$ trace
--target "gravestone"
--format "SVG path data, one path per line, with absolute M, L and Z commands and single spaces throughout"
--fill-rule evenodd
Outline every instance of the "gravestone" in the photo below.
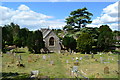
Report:
M 72 72 L 77 72 L 78 70 L 78 66 L 73 66 Z
M 69 62 L 67 59 L 66 61 L 67 65 Z
M 22 56 L 20 55 L 18 55 L 19 61 L 22 61 Z
M 32 62 L 32 59 L 29 55 L 28 58 L 28 62 Z
M 94 54 L 92 52 L 91 57 L 92 58 L 94 58 Z
M 120 64 L 120 60 L 117 60 L 118 64 L 119 66 Z
M 103 62 L 106 63 L 111 63 L 109 62 Z
M 6 54 L 11 54 L 8 52 L 6 52 Z
M 109 74 L 109 67 L 106 66 L 104 69 L 104 74 Z
M 50 64 L 53 65 L 54 65 L 54 61 L 50 61 Z
M 78 60 L 78 57 L 76 57 L 76 60 Z
M 95 59 L 96 62 L 98 62 L 98 59 Z
M 104 61 L 103 57 L 100 57 L 101 63 L 104 63 Z
M 82 57 L 80 57 L 79 60 L 82 60 Z
M 114 60 L 114 58 L 111 59 Z
M 43 56 L 43 60 L 46 60 L 46 56 L 44 54 Z
M 15 52 L 13 53 L 14 57 L 16 57 L 16 53 Z
M 79 62 L 77 58 L 76 62 Z
M 88 60 L 89 58 L 89 56 L 87 55 L 83 57 Z
M 34 70 L 36 71 L 31 71 L 31 78 L 36 77 L 38 76 L 39 72 L 38 70 Z
M 74 57 L 72 57 L 72 60 L 74 60 Z
M 48 58 L 50 58 L 50 55 L 48 55 Z
M 98 54 L 101 55 L 102 55 L 102 53 Z
M 74 61 L 74 65 L 76 66 L 79 66 L 79 61 L 77 59 L 75 63 Z

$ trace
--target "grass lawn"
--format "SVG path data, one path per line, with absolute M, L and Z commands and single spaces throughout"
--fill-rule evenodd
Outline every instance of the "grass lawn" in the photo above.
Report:
M 79 57 L 78 58 L 82 57 L 82 58 L 81 62 L 79 59 L 79 64 L 78 69 L 81 74 L 86 77 L 91 78 L 118 78 L 118 74 L 115 72 L 118 71 L 118 64 L 117 62 L 118 58 L 118 54 L 109 54 L 111 55 L 106 54 L 98 55 L 100 54 L 95 54 L 93 59 L 90 54 L 80 54 L 80 53 L 68 55 L 70 54 L 66 53 L 64 55 L 56 53 L 46 54 L 30 54 L 26 51 L 25 53 L 18 53 L 17 52 L 16 57 L 12 57 L 14 56 L 10 54 L 3 54 L 2 61 L 2 67 L 3 77 L 11 77 L 9 74 L 16 73 L 20 74 L 21 75 L 13 76 L 12 76 L 12 78 L 16 77 L 20 77 L 20 78 L 24 77 L 28 77 L 30 76 L 30 72 L 35 70 L 39 70 L 40 74 L 39 75 L 40 77 L 49 76 L 51 78 L 74 78 L 75 76 L 71 74 L 71 70 L 74 65 L 74 63 L 77 61 L 72 59 L 73 58 Z M 24 66 L 26 67 L 20 67 L 16 66 L 18 59 L 18 55 L 21 55 L 22 60 L 21 63 L 26 65 Z M 105 67 L 108 66 L 109 68 L 109 74 L 104 74 L 104 67 Z M 110 63 L 101 63 L 100 58 L 101 57 L 103 57 L 105 60 L 105 62 L 108 62 L 108 57 Z M 46 55 L 46 60 L 43 60 L 43 55 Z M 89 57 L 89 59 L 85 59 L 85 55 L 88 55 Z M 51 66 L 50 61 L 54 61 L 54 65 L 52 65 Z M 96 58 L 99 61 L 95 61 Z M 68 63 L 66 63 L 66 60 L 68 60 Z M 83 77 L 79 76 L 77 77 L 81 78 Z M 14 63 L 11 63 L 12 62 Z

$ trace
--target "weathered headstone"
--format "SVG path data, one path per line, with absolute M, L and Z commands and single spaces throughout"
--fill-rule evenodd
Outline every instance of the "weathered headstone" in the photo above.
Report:
M 92 52 L 91 54 L 91 58 L 94 58 L 94 54 Z
M 28 62 L 33 62 L 33 59 L 31 55 L 29 56 L 28 57 Z
M 50 55 L 48 55 L 48 58 L 50 58 Z
M 46 60 L 46 56 L 44 54 L 43 56 L 43 60 Z
M 111 59 L 114 60 L 114 58 Z
M 39 72 L 38 70 L 34 70 L 36 71 L 31 71 L 31 78 L 36 77 L 38 76 Z
M 53 65 L 54 65 L 54 61 L 50 61 L 50 64 Z
M 84 55 L 85 59 L 87 59 L 88 61 L 89 57 L 87 54 L 85 57 Z
M 95 59 L 96 62 L 98 62 L 98 59 Z
M 104 61 L 103 57 L 100 57 L 101 63 L 104 63 Z
M 75 63 L 74 61 L 74 65 L 76 66 L 79 66 L 79 61 L 77 59 Z
M 69 62 L 67 59 L 66 61 L 67 65 Z
M 72 57 L 72 60 L 74 60 L 74 57 Z
M 117 60 L 118 64 L 120 64 L 120 60 Z
M 76 57 L 76 60 L 78 60 L 78 57 Z
M 79 62 L 77 58 L 76 62 Z
M 109 62 L 103 62 L 106 63 L 111 63 Z
M 82 57 L 80 57 L 79 60 L 82 60 Z
M 18 55 L 19 61 L 23 60 L 22 59 L 22 56 L 20 55 Z
M 78 66 L 73 66 L 72 72 L 77 72 L 78 70 Z
M 109 74 L 109 67 L 106 66 L 104 69 L 104 74 Z

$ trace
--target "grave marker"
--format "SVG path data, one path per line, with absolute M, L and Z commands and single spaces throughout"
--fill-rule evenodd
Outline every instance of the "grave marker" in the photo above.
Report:
M 94 58 L 94 54 L 92 52 L 91 57 L 92 58 Z
M 100 57 L 101 63 L 105 63 L 102 61 L 104 61 L 103 57 Z
M 80 57 L 79 60 L 82 60 L 82 57 Z
M 77 72 L 78 70 L 78 66 L 73 66 L 72 72 Z
M 54 61 L 50 61 L 50 64 L 53 65 L 54 65 Z
M 67 61 L 66 59 L 66 63 L 69 63 L 68 59 Z
M 96 62 L 98 62 L 98 59 L 95 59 Z
M 36 71 L 31 71 L 31 78 L 36 77 L 38 76 L 39 72 L 38 70 L 34 70 Z
M 74 60 L 74 57 L 72 57 L 72 60 Z
M 84 55 L 85 59 L 87 59 L 88 61 L 89 57 L 87 54 L 85 57 Z
M 76 60 L 78 60 L 78 57 L 76 57 Z
M 109 67 L 105 67 L 104 70 L 104 74 L 109 74 Z
M 43 56 L 43 60 L 46 60 L 46 56 L 44 54 Z

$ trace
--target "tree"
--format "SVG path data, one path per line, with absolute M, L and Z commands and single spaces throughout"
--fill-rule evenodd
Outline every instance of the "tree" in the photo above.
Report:
M 15 46 L 21 47 L 25 47 L 27 44 L 28 32 L 29 30 L 27 28 L 23 28 L 19 30 L 17 36 L 15 38 L 14 43 L 17 45 Z
M 44 47 L 45 45 L 44 46 L 43 36 L 41 31 L 37 30 L 37 31 L 32 32 L 34 31 L 29 31 L 28 34 L 27 45 L 29 49 L 29 51 L 36 53 L 40 53 L 40 49 Z
M 97 42 L 98 49 L 99 47 L 101 51 L 109 51 L 110 47 L 113 46 L 114 43 L 112 30 L 110 29 L 108 25 L 102 25 L 102 27 L 101 25 L 99 29 L 100 33 L 98 39 L 98 44 Z
M 73 52 L 71 51 L 76 49 L 76 43 L 77 45 L 75 38 L 74 40 L 73 36 L 71 36 L 68 34 L 66 35 L 65 35 L 62 42 L 63 44 L 67 49 L 68 51 L 70 48 L 71 52 Z
M 69 17 L 65 19 L 67 20 L 66 21 L 67 25 L 62 29 L 67 30 L 81 31 L 80 30 L 80 28 L 87 26 L 86 25 L 91 23 L 92 22 L 91 19 L 92 13 L 88 12 L 87 9 L 88 8 L 81 8 L 83 9 L 78 9 L 74 11 L 71 12 Z
M 92 39 L 91 34 L 85 33 L 84 32 L 78 37 L 77 42 L 77 49 L 81 51 L 83 53 L 87 52 L 88 54 L 90 52 L 92 48 L 93 38 Z

